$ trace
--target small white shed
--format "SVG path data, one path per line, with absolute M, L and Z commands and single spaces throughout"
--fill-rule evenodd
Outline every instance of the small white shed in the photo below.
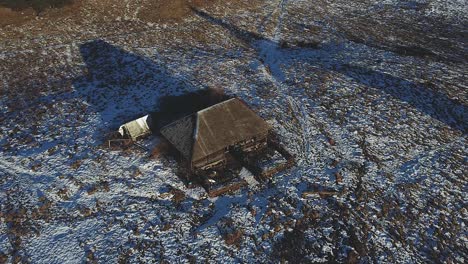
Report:
M 119 130 L 118 131 L 123 137 L 130 138 L 134 141 L 141 137 L 151 134 L 151 131 L 149 127 L 148 120 L 148 115 L 142 117 L 124 124 L 124 125 L 120 126 Z

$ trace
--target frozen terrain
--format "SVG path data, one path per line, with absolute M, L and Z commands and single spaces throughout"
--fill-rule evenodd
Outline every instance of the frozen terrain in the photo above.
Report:
M 143 16 L 146 0 L 121 0 L 109 9 L 85 8 L 101 2 L 86 0 L 79 17 L 69 16 L 49 20 L 40 17 L 25 23 L 0 27 L 0 263 L 116 263 L 193 263 L 203 262 L 234 263 L 266 263 L 286 261 L 293 263 L 343 262 L 352 263 L 423 263 L 432 262 L 463 263 L 468 261 L 467 158 L 468 105 L 467 60 L 468 4 L 464 1 L 421 0 L 409 1 L 282 0 L 278 1 L 216 1 L 206 6 L 196 7 L 180 20 L 155 21 Z M 156 158 L 139 149 L 116 151 L 105 148 L 105 135 L 126 122 L 158 109 L 158 98 L 208 88 L 223 88 L 226 93 L 242 98 L 269 123 L 296 159 L 297 166 L 274 176 L 270 182 L 216 198 L 208 198 L 202 188 L 187 188 L 176 174 L 176 162 L 164 157 Z

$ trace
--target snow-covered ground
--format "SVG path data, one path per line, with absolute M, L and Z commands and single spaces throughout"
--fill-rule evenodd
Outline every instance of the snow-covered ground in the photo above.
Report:
M 417 0 L 407 1 L 282 0 L 278 1 L 244 1 L 209 6 L 180 21 L 168 23 L 148 23 L 137 18 L 139 1 L 125 1 L 128 8 L 136 6 L 131 16 L 105 22 L 89 19 L 84 25 L 61 19 L 63 34 L 29 34 L 35 23 L 0 29 L 0 35 L 11 36 L 20 31 L 23 37 L 0 40 L 0 262 L 64 263 L 101 262 L 164 262 L 169 263 L 220 262 L 352 262 L 413 263 L 434 262 L 463 263 L 468 260 L 467 211 L 467 97 L 466 1 Z M 164 157 L 155 158 L 138 149 L 123 151 L 108 150 L 103 144 L 105 135 L 126 122 L 158 109 L 158 98 L 208 88 L 220 88 L 243 99 L 273 127 L 285 145 L 296 156 L 297 166 L 275 175 L 270 182 L 216 198 L 208 198 L 201 188 L 188 189 L 178 177 L 176 162 Z

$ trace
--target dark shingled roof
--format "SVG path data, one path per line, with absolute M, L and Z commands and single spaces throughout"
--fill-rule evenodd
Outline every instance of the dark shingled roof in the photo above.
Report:
M 265 133 L 269 130 L 268 124 L 239 99 L 233 98 L 197 112 L 193 115 L 182 118 L 166 126 L 161 129 L 161 134 L 171 142 L 184 156 L 189 161 L 196 161 L 223 149 L 260 134 Z

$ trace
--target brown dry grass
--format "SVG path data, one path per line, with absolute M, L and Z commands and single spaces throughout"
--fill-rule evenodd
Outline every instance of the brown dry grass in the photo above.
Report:
M 172 148 L 170 143 L 168 141 L 164 140 L 162 140 L 151 152 L 151 158 L 156 158 L 156 159 L 161 157 L 161 155 L 166 155 L 170 153 Z
M 66 5 L 60 8 L 51 8 L 44 10 L 39 13 L 31 7 L 26 8 L 17 10 L 8 7 L 0 6 L 0 27 L 3 27 L 7 25 L 11 25 L 15 26 L 22 25 L 28 22 L 34 22 L 39 15 L 44 18 L 52 20 L 76 15 L 76 11 L 82 10 L 82 1 L 77 1 L 69 5 Z
M 234 230 L 233 232 L 226 234 L 224 238 L 227 245 L 233 245 L 237 247 L 239 247 L 243 240 L 244 232 L 242 229 L 237 229 L 239 230 Z
M 164 0 L 162 1 L 154 1 L 148 2 L 144 9 L 140 13 L 138 17 L 141 19 L 148 21 L 157 22 L 171 20 L 179 20 L 185 17 L 190 15 L 192 12 L 190 8 L 192 6 L 197 7 L 201 7 L 213 4 L 216 0 L 204 0 L 206 1 L 198 0 L 191 1 L 187 0 Z
M 171 187 L 170 193 L 173 195 L 172 200 L 174 203 L 178 205 L 183 202 L 186 198 L 185 193 L 182 191 L 176 188 L 173 188 Z
M 3 26 L 11 24 L 22 24 L 34 18 L 35 14 L 34 15 L 34 10 L 30 9 L 19 12 L 17 11 L 13 11 L 12 9 L 8 8 L 0 7 L 0 26 Z
M 43 19 L 52 21 L 62 19 L 81 20 L 88 16 L 107 18 L 111 20 L 123 15 L 127 7 L 125 1 L 113 0 L 77 0 L 72 3 L 58 8 L 48 8 L 39 12 L 31 7 L 18 9 L 13 9 L 9 7 L 0 6 L 0 26 L 13 25 L 22 25 L 29 22 L 33 22 L 39 16 Z M 178 21 L 192 14 L 191 6 L 199 8 L 208 6 L 220 1 L 214 0 L 162 0 L 156 1 L 144 0 L 134 4 L 134 10 L 137 14 L 137 18 L 145 22 L 157 22 Z

